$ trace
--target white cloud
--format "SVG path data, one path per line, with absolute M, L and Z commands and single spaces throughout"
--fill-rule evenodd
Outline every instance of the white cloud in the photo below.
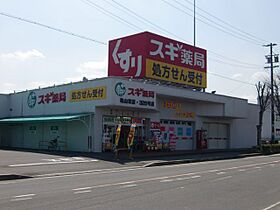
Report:
M 79 73 L 86 74 L 90 75 L 94 77 L 103 77 L 107 75 L 107 59 L 102 60 L 104 61 L 93 61 L 85 62 L 81 64 L 80 65 L 77 70 Z
M 242 98 L 247 99 L 249 103 L 253 103 L 256 104 L 257 102 L 257 96 L 252 94 L 253 95 L 243 95 L 239 97 Z
M 33 82 L 29 82 L 25 88 L 25 89 L 32 90 L 30 89 L 35 89 L 41 87 L 39 88 L 52 86 L 54 85 L 58 85 L 61 84 L 61 83 L 53 81 L 46 82 L 34 81 Z
M 77 69 L 77 71 L 79 74 L 72 77 L 70 77 L 66 78 L 66 82 L 70 82 L 81 81 L 83 77 L 90 79 L 105 77 L 107 76 L 107 70 L 108 62 L 108 58 L 106 58 L 102 61 L 91 61 L 85 62 L 79 65 Z
M 265 81 L 269 79 L 269 74 L 266 72 L 261 71 L 254 73 L 251 77 L 251 79 L 250 79 L 252 83 L 257 83 L 259 81 Z
M 45 55 L 39 51 L 35 49 L 34 49 L 27 51 L 23 52 L 21 51 L 17 51 L 12 53 L 0 54 L 0 58 L 5 59 L 5 58 L 8 59 L 14 59 L 22 61 L 24 61 L 34 58 L 45 58 Z
M 241 78 L 243 75 L 239 73 L 235 74 L 231 77 L 234 79 Z
M 8 83 L 3 83 L 3 86 L 9 88 L 11 87 L 15 87 L 16 85 L 17 84 L 6 82 Z

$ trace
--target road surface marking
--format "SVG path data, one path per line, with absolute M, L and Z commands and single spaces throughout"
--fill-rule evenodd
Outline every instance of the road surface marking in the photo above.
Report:
M 12 199 L 9 201 L 19 201 L 30 200 L 33 198 L 31 197 L 24 197 L 22 198 L 18 198 Z
M 219 170 L 216 169 L 208 171 L 212 173 L 213 172 L 217 172 Z
M 90 160 L 84 160 L 68 161 L 55 161 L 47 162 L 27 163 L 19 164 L 15 164 L 7 165 L 10 167 L 20 167 L 35 166 L 48 165 L 63 164 L 67 164 L 82 163 L 95 162 L 99 160 L 92 159 Z
M 31 197 L 37 195 L 35 194 L 22 194 L 24 195 L 12 196 L 15 198 L 27 197 Z
M 232 176 L 228 176 L 219 178 L 213 180 L 212 182 L 225 180 L 228 179 L 232 178 Z
M 218 172 L 217 175 L 222 175 L 226 173 L 226 172 L 221 171 L 223 172 Z
M 122 188 L 129 188 L 139 186 L 136 184 L 129 184 L 131 185 L 126 185 L 120 187 Z
M 246 169 L 240 169 L 237 171 L 242 172 L 246 171 Z
M 25 194 L 21 195 L 13 196 L 13 198 L 9 201 L 18 201 L 29 200 L 33 198 L 31 197 L 36 195 L 37 194 Z
M 160 182 L 163 182 L 161 183 L 166 182 L 171 182 L 175 180 L 171 179 L 166 179 L 164 180 L 160 180 Z
M 192 179 L 201 178 L 201 176 L 197 175 L 195 176 L 188 177 L 180 178 L 175 179 L 179 181 L 183 180 L 187 180 Z
M 73 189 L 71 190 L 75 191 L 88 190 L 92 188 L 93 187 L 82 187 L 84 188 L 79 188 Z
M 25 182 L 30 181 L 34 181 L 46 179 L 61 178 L 77 176 L 84 175 L 97 175 L 111 173 L 117 173 L 130 171 L 141 170 L 151 170 L 151 168 L 144 168 L 141 166 L 136 166 L 132 167 L 127 167 L 121 168 L 123 167 L 110 169 L 109 170 L 103 169 L 99 171 L 98 170 L 84 171 L 81 174 L 81 171 L 66 173 L 61 173 L 66 175 L 48 176 L 42 175 L 36 176 L 32 179 L 17 180 L 15 183 Z M 180 177 L 194 175 L 211 173 L 213 170 L 222 171 L 227 171 L 237 169 L 242 169 L 250 167 L 266 165 L 280 162 L 280 160 L 276 160 L 278 161 L 273 161 L 243 165 L 236 166 L 227 168 L 215 169 L 194 172 L 190 173 L 175 175 L 176 176 L 171 176 L 172 178 L 176 177 Z M 142 180 L 137 180 L 133 182 L 153 181 L 158 180 L 168 179 L 171 177 L 159 177 L 161 178 L 155 177 L 157 178 L 150 178 Z M 96 188 L 120 185 L 120 183 L 114 183 L 112 184 L 105 184 L 93 186 Z M 181 166 L 183 165 L 178 165 Z
M 276 203 L 271 205 L 266 208 L 262 209 L 264 210 L 268 210 L 273 208 L 279 205 L 280 205 L 280 201 Z
M 92 191 L 90 190 L 85 190 L 83 191 L 75 191 L 74 194 L 78 194 L 89 193 Z

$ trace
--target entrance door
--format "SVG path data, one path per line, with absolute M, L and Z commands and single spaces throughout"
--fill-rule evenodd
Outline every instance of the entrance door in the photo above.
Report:
M 130 130 L 130 126 L 128 125 L 122 125 L 121 128 L 121 132 L 119 141 L 118 146 L 120 148 L 127 148 L 127 138 Z

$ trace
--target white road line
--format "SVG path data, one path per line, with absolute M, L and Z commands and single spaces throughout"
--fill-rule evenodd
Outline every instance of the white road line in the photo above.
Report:
M 84 187 L 80 188 L 73 189 L 71 190 L 75 191 L 88 190 L 92 188 L 93 187 Z
M 22 197 L 24 198 L 19 198 L 11 199 L 10 201 L 14 202 L 12 201 L 19 201 L 30 200 L 33 198 L 31 197 Z
M 242 172 L 246 171 L 246 169 L 240 169 L 237 171 Z
M 139 186 L 136 184 L 129 184 L 131 185 L 126 185 L 120 187 L 122 188 L 129 188 Z
M 201 178 L 201 176 L 197 175 L 198 176 L 184 177 L 180 178 L 176 178 L 176 180 L 180 181 L 184 180 L 188 180 L 192 179 Z
M 190 177 L 193 179 L 197 178 L 201 178 L 201 176 L 198 175 Z
M 232 178 L 232 176 L 228 176 L 219 178 L 213 180 L 212 182 L 225 180 L 228 179 Z
M 221 172 L 217 173 L 217 175 L 222 175 L 226 173 L 227 172 Z
M 30 197 L 35 196 L 37 194 L 22 194 L 24 195 L 12 196 L 15 198 Z
M 22 195 L 13 196 L 13 198 L 9 201 L 18 201 L 31 200 L 33 195 L 34 196 L 37 194 L 24 194 Z
M 217 172 L 219 170 L 216 169 L 208 171 L 212 173 L 213 172 Z
M 160 180 L 161 183 L 167 182 L 171 182 L 175 180 L 171 179 L 166 179 L 164 180 Z
M 78 194 L 89 193 L 92 191 L 90 190 L 85 190 L 83 191 L 75 191 L 74 194 Z
M 7 165 L 10 167 L 21 167 L 34 166 L 49 165 L 62 164 L 66 164 L 83 163 L 94 162 L 99 161 L 94 159 L 92 160 L 84 160 L 78 161 L 80 160 L 74 161 L 63 161 L 47 162 L 43 162 L 31 163 L 15 164 Z
M 267 207 L 262 210 L 268 210 L 273 208 L 279 205 L 280 205 L 280 201 Z

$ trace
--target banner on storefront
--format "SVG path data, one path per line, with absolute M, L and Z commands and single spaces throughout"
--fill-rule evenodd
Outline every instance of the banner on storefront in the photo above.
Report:
M 116 131 L 115 142 L 115 146 L 117 147 L 119 142 L 121 131 L 121 124 L 119 124 Z
M 127 144 L 128 148 L 132 147 L 134 142 L 134 137 L 136 126 L 136 124 L 134 123 L 132 124 L 131 125 L 127 140 Z
M 71 90 L 69 93 L 70 98 L 69 101 L 72 102 L 79 102 L 84 101 L 97 100 L 106 99 L 106 87 L 104 86 L 99 87 L 87 88 L 76 90 Z

